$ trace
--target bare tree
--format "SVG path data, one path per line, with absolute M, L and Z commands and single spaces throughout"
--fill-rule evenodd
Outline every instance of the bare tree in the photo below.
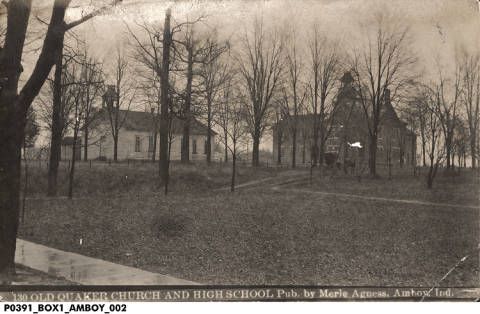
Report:
M 284 121 L 288 118 L 285 113 L 285 108 L 284 101 L 283 97 L 276 97 L 274 101 L 274 122 L 273 131 L 276 135 L 277 142 L 276 143 L 277 147 L 277 151 L 276 153 L 277 157 L 276 161 L 277 165 L 282 165 L 282 145 L 284 141 L 285 129 L 283 125 L 282 126 L 282 121 Z
M 441 145 L 442 137 L 442 124 L 438 114 L 438 109 L 442 104 L 441 86 L 438 84 L 432 84 L 432 86 L 426 88 L 426 98 L 417 105 L 421 106 L 425 106 L 424 114 L 425 116 L 425 127 L 427 143 L 426 151 L 428 156 L 429 169 L 426 178 L 427 187 L 431 189 L 439 167 L 445 157 L 445 145 Z
M 140 66 L 137 72 L 142 77 L 143 81 L 141 88 L 142 93 L 145 102 L 149 105 L 152 116 L 153 127 L 152 134 L 153 132 L 152 162 L 156 159 L 157 142 L 159 129 L 161 106 L 161 95 L 162 91 L 161 87 L 162 67 L 162 42 L 160 33 L 162 32 L 161 28 L 156 27 L 145 22 L 137 24 L 145 38 L 140 38 L 127 24 L 126 26 L 130 35 L 134 41 L 134 58 Z
M 425 103 L 427 98 L 429 97 L 427 93 L 428 89 L 423 86 L 420 81 L 416 84 L 418 88 L 412 92 L 410 98 L 406 100 L 404 105 L 398 108 L 402 118 L 407 122 L 407 125 L 412 132 L 419 136 L 420 144 L 421 163 L 423 167 L 427 167 L 427 160 L 426 151 L 427 145 L 426 122 L 426 112 L 428 109 Z M 416 167 L 414 167 L 414 172 L 416 175 Z M 412 158 L 416 158 L 412 152 Z M 414 146 L 414 142 L 412 142 L 412 149 Z
M 173 102 L 172 98 L 180 95 L 175 89 L 175 85 L 170 76 L 177 66 L 176 61 L 189 59 L 187 50 L 187 57 L 180 55 L 180 50 L 178 46 L 188 47 L 191 52 L 192 61 L 186 63 L 191 65 L 191 70 L 187 70 L 187 76 L 193 80 L 194 47 L 195 43 L 192 36 L 192 42 L 183 41 L 174 38 L 174 35 L 180 33 L 186 28 L 187 37 L 192 26 L 202 20 L 203 16 L 191 21 L 176 24 L 172 26 L 172 21 L 171 8 L 168 8 L 165 13 L 164 24 L 162 28 L 156 28 L 146 23 L 138 25 L 147 36 L 147 40 L 143 40 L 139 37 L 129 28 L 129 32 L 135 42 L 138 59 L 146 68 L 152 70 L 156 75 L 159 83 L 160 93 L 160 110 L 156 111 L 159 122 L 159 138 L 160 142 L 159 157 L 159 172 L 162 183 L 165 187 L 165 191 L 168 191 L 169 147 L 169 131 L 171 122 L 173 118 L 173 114 L 170 110 Z M 184 96 L 191 95 L 190 79 L 187 79 L 187 87 Z M 183 111 L 189 112 L 189 105 L 192 101 L 187 99 Z M 189 124 L 187 120 L 184 131 L 189 134 Z M 185 154 L 189 154 L 188 149 L 183 152 L 183 159 L 185 159 Z M 183 100 L 177 97 L 176 101 Z M 175 116 L 181 117 L 178 112 Z
M 247 97 L 240 95 L 236 95 L 232 89 L 233 85 L 229 84 L 226 88 L 227 96 L 220 111 L 220 116 L 222 117 L 219 124 L 225 132 L 226 136 L 227 137 L 221 138 L 221 140 L 232 156 L 232 166 L 230 187 L 230 191 L 234 192 L 235 190 L 237 166 L 236 162 L 238 157 L 241 152 L 241 144 L 244 140 L 248 132 L 248 125 L 246 124 L 245 113 L 246 115 L 244 102 L 247 101 Z
M 73 83 L 71 88 L 68 91 L 71 95 L 70 99 L 73 107 L 72 114 L 72 133 L 73 131 L 72 152 L 69 173 L 68 196 L 71 200 L 73 196 L 73 188 L 76 160 L 80 152 L 76 153 L 81 141 L 79 141 L 80 131 L 86 133 L 84 146 L 88 146 L 88 131 L 93 121 L 98 117 L 93 106 L 94 101 L 98 97 L 103 86 L 103 81 L 102 74 L 99 68 L 99 64 L 89 57 L 84 43 L 77 43 L 77 60 L 68 66 L 67 70 L 64 75 Z M 87 161 L 87 151 L 84 149 L 85 159 Z M 81 45 L 84 46 L 82 51 Z
M 339 78 L 340 70 L 340 61 L 337 49 L 337 44 L 331 41 L 320 33 L 316 24 L 313 28 L 313 32 L 309 41 L 309 51 L 311 75 L 309 86 L 311 97 L 311 109 L 313 117 L 312 130 L 313 139 L 312 152 L 312 166 L 323 165 L 325 147 L 325 143 L 331 131 L 336 110 L 336 103 L 333 95 Z
M 300 54 L 295 33 L 293 31 L 289 40 L 292 43 L 286 48 L 286 57 L 285 55 L 287 72 L 285 83 L 282 89 L 283 95 L 283 103 L 286 117 L 288 115 L 288 123 L 292 144 L 291 161 L 292 169 L 296 167 L 297 140 L 298 130 L 298 117 L 301 112 L 306 94 L 304 87 L 301 81 L 302 69 L 303 65 L 300 59 Z
M 367 122 L 369 141 L 369 165 L 370 175 L 377 176 L 376 165 L 377 145 L 383 108 L 387 91 L 391 91 L 392 98 L 399 96 L 401 91 L 411 82 L 413 72 L 411 67 L 416 61 L 409 50 L 408 39 L 408 28 L 401 26 L 387 18 L 386 14 L 380 13 L 376 17 L 373 34 L 366 33 L 367 42 L 365 46 L 354 51 L 352 61 L 352 72 L 359 99 Z
M 479 131 L 480 119 L 480 54 L 471 55 L 464 53 L 462 60 L 462 81 L 463 91 L 461 101 L 465 109 L 466 119 L 468 129 L 471 160 L 472 169 L 477 167 L 478 150 L 479 148 L 477 145 L 477 135 Z
M 186 86 L 182 96 L 184 125 L 181 158 L 182 162 L 189 162 L 189 144 L 190 128 L 192 116 L 191 108 L 192 104 L 192 87 L 194 76 L 194 65 L 199 62 L 198 58 L 202 50 L 199 46 L 199 41 L 194 34 L 194 25 L 203 19 L 203 16 L 195 20 L 177 24 L 173 27 L 170 26 L 170 19 L 168 32 L 170 35 L 168 45 L 173 55 L 168 57 L 169 61 L 168 72 L 185 72 Z M 163 73 L 163 54 L 164 40 L 161 35 L 159 29 L 144 22 L 143 24 L 138 24 L 144 34 L 147 35 L 145 40 L 140 39 L 127 25 L 129 31 L 135 42 L 135 47 L 137 60 L 145 67 L 156 75 L 160 83 Z M 186 69 L 174 69 L 176 61 L 180 61 L 186 64 Z M 183 38 L 179 39 L 173 37 L 177 33 L 183 33 Z M 160 110 L 157 110 L 157 116 L 160 120 Z M 174 87 L 170 83 L 169 90 Z M 161 89 L 162 84 L 159 83 Z
M 159 172 L 160 173 L 160 177 L 165 188 L 165 193 L 166 195 L 168 190 L 169 170 L 169 142 L 168 137 L 170 126 L 169 128 L 170 114 L 169 109 L 171 101 L 170 92 L 169 74 L 170 70 L 170 57 L 172 41 L 171 16 L 171 10 L 169 7 L 165 14 L 162 42 L 163 45 L 162 50 L 162 66 L 160 76 L 161 95 L 160 126 L 159 130 L 160 138 Z
M 467 122 L 461 119 L 457 123 L 456 130 L 454 136 L 453 142 L 452 157 L 452 167 L 455 163 L 455 155 L 457 158 L 457 162 L 458 168 L 466 167 L 466 159 L 468 148 L 468 144 L 470 140 L 468 131 Z
M 75 62 L 78 56 L 77 51 L 71 49 L 67 46 L 58 49 L 58 55 L 56 56 L 54 76 L 51 85 L 51 94 L 52 98 L 50 132 L 51 130 L 50 145 L 50 151 L 48 169 L 48 181 L 47 196 L 55 196 L 57 192 L 57 179 L 59 163 L 61 158 L 61 141 L 67 129 L 71 122 L 70 118 L 70 114 L 73 109 L 73 103 L 71 90 L 77 82 L 71 81 L 71 76 L 65 77 L 64 75 L 70 65 Z
M 231 96 L 231 80 L 227 80 L 223 89 L 222 99 L 218 102 L 216 110 L 217 114 L 215 120 L 216 118 L 216 123 L 222 131 L 222 137 L 221 141 L 223 142 L 224 146 L 224 163 L 228 162 L 229 158 L 229 152 L 228 147 L 229 139 L 228 141 L 229 113 L 228 106 L 230 102 Z
M 61 109 L 58 113 L 60 118 L 57 126 L 62 138 L 64 137 L 71 123 L 71 113 L 73 109 L 71 98 L 72 94 L 69 90 L 73 88 L 74 82 L 70 81 L 71 77 L 64 75 L 67 68 L 73 60 L 70 57 L 69 60 L 64 60 L 62 64 L 63 72 L 61 86 Z M 45 85 L 44 85 L 35 101 L 36 108 L 38 112 L 39 118 L 47 131 L 52 135 L 53 121 L 52 117 L 54 108 L 52 99 L 54 87 L 53 77 L 49 77 Z
M 440 120 L 444 140 L 446 164 L 446 168 L 448 169 L 452 168 L 452 162 L 453 144 L 455 132 L 459 118 L 459 108 L 461 93 L 461 71 L 459 66 L 457 65 L 452 79 L 447 77 L 443 74 L 440 65 L 438 69 L 438 81 L 435 86 L 438 96 L 435 109 L 437 115 Z
M 142 102 L 146 104 L 146 108 L 145 109 L 149 111 L 151 116 L 152 126 L 151 130 L 152 134 L 151 142 L 149 142 L 149 152 L 152 152 L 151 158 L 154 163 L 156 159 L 157 144 L 158 140 L 158 133 L 160 114 L 160 91 L 161 93 L 159 78 L 154 72 L 148 71 L 144 71 L 148 73 L 148 74 L 141 76 L 143 80 L 140 83 L 138 89 L 141 97 Z M 138 73 L 141 74 L 140 70 Z
M 86 45 L 81 60 L 82 71 L 81 75 L 82 87 L 83 87 L 80 100 L 83 113 L 83 117 L 81 129 L 83 133 L 83 157 L 85 161 L 88 160 L 88 153 L 89 141 L 91 134 L 91 130 L 97 119 L 99 119 L 100 110 L 95 105 L 99 97 L 102 90 L 104 90 L 104 78 L 102 66 L 100 62 L 87 54 Z
M 253 140 L 252 161 L 252 166 L 259 166 L 259 150 L 260 140 L 268 124 L 269 117 L 272 114 L 273 104 L 272 98 L 278 89 L 281 77 L 283 65 L 282 55 L 283 43 L 277 32 L 268 32 L 265 30 L 262 22 L 257 20 L 254 24 L 251 34 L 245 34 L 242 41 L 241 53 L 237 59 L 241 76 L 243 77 L 243 84 L 248 96 L 248 102 L 246 102 L 246 117 L 250 134 Z
M 75 21 L 68 23 L 64 21 L 65 14 L 69 4 L 70 0 L 55 0 L 53 5 L 52 12 L 43 45 L 32 73 L 19 92 L 18 88 L 20 75 L 22 69 L 21 61 L 32 2 L 31 0 L 18 0 L 1 3 L 7 6 L 7 28 L 4 45 L 0 58 L 0 142 L 2 146 L 0 153 L 0 249 L 0 273 L 11 273 L 14 269 L 14 260 L 19 217 L 20 177 L 21 150 L 24 137 L 24 128 L 29 107 L 39 92 L 54 64 L 59 50 L 63 45 L 63 34 L 70 29 L 105 11 L 110 5 L 97 9 Z
M 85 109 L 84 104 L 82 101 L 82 95 L 84 91 L 84 88 L 82 80 L 80 71 L 85 70 L 80 68 L 75 62 L 70 67 L 65 74 L 71 77 L 71 81 L 74 82 L 73 88 L 69 91 L 72 95 L 71 100 L 73 104 L 73 115 L 72 132 L 73 130 L 72 152 L 69 173 L 68 196 L 71 199 L 73 196 L 73 186 L 75 166 L 76 159 L 77 153 L 78 142 L 80 127 L 82 122 Z
M 208 37 L 204 44 L 202 56 L 203 56 L 199 72 L 202 98 L 203 98 L 204 107 L 201 113 L 205 118 L 207 126 L 206 151 L 206 160 L 208 164 L 211 162 L 211 154 L 213 125 L 215 119 L 214 112 L 218 102 L 220 101 L 219 96 L 221 90 L 224 86 L 225 81 L 228 80 L 229 75 L 228 71 L 229 69 L 228 65 L 221 60 L 221 55 L 228 50 L 228 44 L 224 44 L 217 41 L 217 39 L 213 37 Z
M 113 149 L 113 160 L 116 162 L 118 158 L 118 140 L 120 131 L 127 118 L 130 108 L 137 91 L 137 86 L 128 75 L 129 71 L 129 63 L 120 49 L 117 50 L 116 61 L 114 70 L 115 80 L 115 85 L 109 85 L 104 96 L 104 102 L 106 106 L 106 111 L 109 123 L 114 146 Z
M 57 191 L 57 176 L 60 158 L 61 157 L 62 121 L 61 112 L 63 111 L 62 106 L 62 72 L 64 57 L 64 49 L 69 46 L 65 44 L 65 39 L 68 31 L 78 25 L 101 13 L 111 6 L 105 6 L 105 7 L 86 15 L 76 21 L 72 22 L 64 27 L 59 27 L 56 31 L 59 38 L 55 52 L 55 68 L 53 84 L 53 101 L 52 120 L 49 163 L 47 195 L 52 196 L 56 195 Z M 57 0 L 59 6 L 68 7 L 71 1 L 72 0 Z M 113 5 L 117 3 L 119 0 L 114 0 Z

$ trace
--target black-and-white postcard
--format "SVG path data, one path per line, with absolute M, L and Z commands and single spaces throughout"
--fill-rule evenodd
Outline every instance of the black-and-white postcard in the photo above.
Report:
M 480 0 L 111 0 L 3 0 L 0 4 L 0 290 L 1 310 L 8 312 L 127 312 L 128 302 L 203 301 L 480 301 Z M 57 302 L 77 302 L 79 307 Z

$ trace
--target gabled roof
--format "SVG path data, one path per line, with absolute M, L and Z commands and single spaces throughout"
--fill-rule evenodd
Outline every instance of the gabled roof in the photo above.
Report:
M 154 124 L 154 118 L 151 112 L 147 112 L 139 111 L 123 110 L 119 110 L 119 120 L 120 122 L 124 121 L 122 127 L 128 130 L 143 132 L 152 132 Z M 190 135 L 206 135 L 208 128 L 203 124 L 196 119 L 194 117 L 191 122 L 190 131 Z M 172 126 L 173 133 L 178 134 L 182 134 L 185 121 L 177 117 L 173 117 Z M 105 111 L 104 120 L 108 122 L 108 115 Z M 216 135 L 217 133 L 211 129 L 211 135 Z

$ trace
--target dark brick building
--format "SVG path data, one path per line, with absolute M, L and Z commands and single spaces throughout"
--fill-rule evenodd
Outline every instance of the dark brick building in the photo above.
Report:
M 334 153 L 338 162 L 343 163 L 347 160 L 357 160 L 365 165 L 368 161 L 368 130 L 366 118 L 356 90 L 353 85 L 353 79 L 348 71 L 341 79 L 341 85 L 335 99 L 336 103 L 336 110 L 328 137 L 324 145 L 324 153 Z M 382 110 L 377 153 L 377 164 L 400 166 L 406 165 L 413 166 L 416 161 L 416 136 L 398 116 L 390 101 L 390 94 L 387 90 L 384 96 L 384 104 Z M 291 133 L 294 116 L 282 120 L 273 127 L 273 157 L 275 163 L 291 164 L 292 156 L 292 142 Z M 313 128 L 314 114 L 297 115 L 297 141 L 296 164 L 310 164 L 312 159 L 313 137 Z M 352 148 L 347 144 L 361 142 L 362 149 Z

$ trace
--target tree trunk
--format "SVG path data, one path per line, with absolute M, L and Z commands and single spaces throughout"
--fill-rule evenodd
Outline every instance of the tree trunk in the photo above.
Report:
M 320 140 L 320 145 L 318 149 L 319 149 L 318 158 L 318 162 L 319 166 L 323 166 L 325 153 L 325 139 L 322 137 Z
M 23 129 L 17 128 L 17 123 L 8 123 L 8 120 L 0 119 L 0 140 L 2 144 L 2 148 L 0 151 L 0 242 L 0 273 L 10 273 L 14 271 L 14 260 L 16 245 L 16 238 L 19 222 L 20 177 L 21 157 L 21 134 Z M 1 118 L 9 116 L 2 114 Z M 16 119 L 11 116 L 7 119 Z
M 207 164 L 211 164 L 211 142 L 212 122 L 212 109 L 213 99 L 212 101 L 213 95 L 212 96 L 213 91 L 209 87 L 207 90 L 207 127 L 206 148 L 206 158 Z
M 225 145 L 224 150 L 225 148 L 224 153 L 224 159 L 225 163 L 228 162 L 228 132 L 224 131 L 224 137 Z
M 88 159 L 88 145 L 89 133 L 89 129 L 87 125 L 84 130 L 84 144 L 83 148 L 84 157 L 84 161 L 87 161 Z
M 210 164 L 211 162 L 211 140 L 212 124 L 211 109 L 209 105 L 209 107 L 207 121 L 207 129 L 206 148 L 206 158 L 207 164 Z
M 472 169 L 474 169 L 477 167 L 476 148 L 476 138 L 475 134 L 472 134 L 470 140 L 471 157 L 471 161 Z
M 452 151 L 451 154 L 451 168 L 454 169 L 455 167 L 455 151 Z
M 113 136 L 114 146 L 113 159 L 116 163 L 118 160 L 118 139 L 119 135 L 118 134 L 118 129 Z
M 302 164 L 305 164 L 306 162 L 306 139 L 304 133 L 302 136 Z
M 277 164 L 280 165 L 281 165 L 282 161 L 282 155 L 281 151 L 282 147 L 282 132 L 278 131 L 277 132 Z M 279 129 L 280 127 L 276 128 Z
M 169 185 L 169 178 L 170 180 L 169 174 L 169 170 L 171 149 L 172 139 L 170 134 L 169 132 L 168 141 L 167 161 L 166 164 L 166 173 L 164 184 L 164 191 L 165 197 L 168 193 Z M 168 128 L 170 131 L 171 125 L 171 121 L 169 118 L 168 124 Z
M 57 193 L 57 185 L 58 169 L 61 156 L 61 149 L 62 133 L 63 131 L 61 114 L 63 110 L 62 107 L 62 72 L 63 48 L 57 52 L 55 66 L 53 94 L 52 122 L 51 135 L 50 152 L 48 176 L 48 183 L 47 196 L 55 196 Z
M 236 167 L 236 145 L 234 142 L 233 146 L 234 145 L 232 157 L 232 168 L 231 185 L 231 192 L 234 192 L 235 188 Z
M 391 147 L 389 147 L 389 151 L 387 155 L 388 171 L 388 179 L 391 180 L 392 178 L 392 156 L 391 156 L 392 154 Z
M 427 177 L 427 188 L 430 189 L 433 187 L 433 175 L 432 177 L 433 171 L 433 166 L 432 164 L 429 168 L 429 171 Z
M 373 178 L 377 176 L 376 167 L 376 163 L 377 143 L 377 136 L 376 134 L 374 135 L 370 135 L 369 152 L 369 168 L 370 174 Z
M 449 145 L 447 145 L 446 150 L 446 168 L 449 169 L 451 168 L 451 151 Z
M 422 155 L 423 167 L 426 167 L 427 166 L 426 159 L 426 140 L 424 135 L 422 134 L 421 138 L 422 142 Z
M 253 167 L 257 167 L 260 165 L 259 158 L 259 152 L 260 136 L 260 132 L 256 132 L 258 131 L 254 132 L 254 136 L 252 137 L 253 141 L 252 154 L 252 165 Z
M 190 132 L 190 125 L 185 119 L 185 123 L 183 129 L 183 133 L 181 145 L 182 145 L 181 150 L 181 162 L 183 163 L 187 163 L 190 161 L 189 158 L 190 152 L 189 154 Z
M 76 152 L 78 136 L 78 128 L 77 124 L 74 128 L 73 144 L 72 148 L 72 152 L 71 165 L 69 173 L 69 179 L 68 198 L 72 200 L 73 194 L 73 184 L 75 167 L 76 157 Z
M 461 164 L 462 158 L 462 153 L 460 152 L 459 151 L 457 159 L 459 171 L 462 166 L 462 162 Z
M 430 158 L 430 164 L 429 171 L 427 177 L 427 187 L 428 189 L 432 189 L 433 185 L 433 182 L 437 172 L 438 168 L 438 162 L 434 164 L 434 158 Z
M 401 138 L 400 140 L 399 147 L 400 145 L 400 150 L 399 155 L 400 153 L 399 164 L 400 168 L 403 168 L 404 162 L 405 153 L 404 152 L 405 148 L 405 144 L 403 138 Z
M 153 137 L 153 150 L 152 155 L 151 159 L 152 157 L 152 162 L 155 162 L 156 158 L 157 139 L 157 135 L 158 133 L 156 125 L 155 127 Z
M 183 131 L 183 137 L 181 155 L 181 163 L 189 163 L 189 143 L 191 119 L 191 100 L 192 92 L 193 70 L 193 46 L 192 48 L 193 43 L 190 43 L 188 47 L 187 74 L 186 94 L 184 111 L 185 115 L 185 119 Z
M 2 79 L 2 85 L 0 89 L 0 205 L 0 275 L 9 275 L 15 272 L 15 266 L 14 262 L 16 246 L 16 240 L 19 222 L 20 179 L 21 173 L 21 150 L 28 107 L 22 113 L 19 107 L 17 91 L 21 65 L 21 59 L 30 10 L 31 3 L 22 3 L 22 1 L 9 1 L 8 6 L 7 33 L 4 46 L 0 55 L 0 75 Z
M 169 78 L 170 58 L 171 34 L 170 26 L 171 12 L 170 8 L 168 8 L 165 15 L 165 18 L 163 34 L 163 48 L 161 82 L 161 104 L 160 127 L 160 134 L 159 138 L 160 142 L 159 163 L 159 171 L 161 180 L 167 188 L 169 161 L 168 163 L 169 131 Z
M 292 132 L 292 157 L 291 164 L 292 168 L 295 168 L 296 164 L 296 145 L 297 133 L 296 126 L 294 126 L 294 128 Z
M 26 200 L 27 195 L 28 191 L 28 181 L 29 175 L 28 168 L 27 149 L 26 140 L 24 137 L 23 144 L 23 152 L 24 172 L 24 183 L 22 197 L 22 204 L 20 221 L 23 223 L 25 220 Z
M 312 154 L 312 162 L 313 166 L 317 166 L 319 163 L 319 155 L 318 157 L 319 147 L 318 143 L 319 139 L 319 133 L 318 126 L 317 115 L 315 112 L 313 118 L 314 119 L 313 128 L 313 142 L 311 156 Z
M 30 0 L 22 1 L 9 1 L 7 12 L 7 31 L 4 42 L 4 46 L 0 55 L 0 77 L 5 79 L 0 90 L 0 143 L 2 148 L 0 152 L 0 274 L 7 274 L 14 271 L 14 261 L 19 218 L 21 150 L 27 112 L 33 100 L 39 92 L 49 73 L 55 61 L 55 53 L 63 44 L 63 36 L 59 36 L 56 30 L 63 23 L 66 6 L 55 2 L 47 32 L 41 52 L 34 69 L 31 75 L 23 87 L 21 93 L 17 94 L 19 75 L 21 67 L 21 59 L 30 12 L 31 4 Z

